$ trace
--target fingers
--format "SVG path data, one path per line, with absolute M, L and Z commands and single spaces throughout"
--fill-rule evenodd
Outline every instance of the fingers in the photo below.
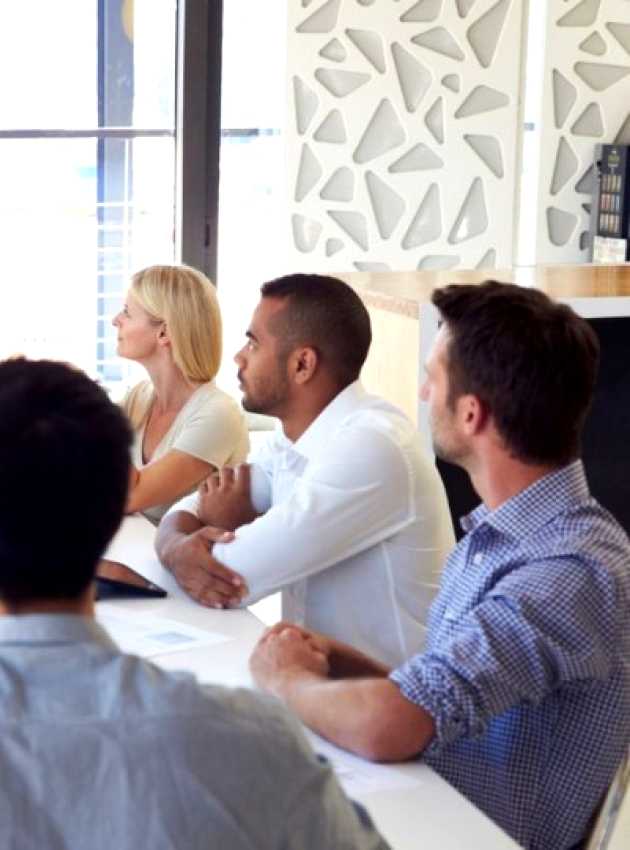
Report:
M 221 490 L 231 490 L 236 487 L 240 490 L 249 493 L 251 475 L 249 464 L 241 463 L 236 468 L 227 466 L 222 467 L 209 477 L 213 479 L 208 486 Z
M 248 593 L 246 583 L 242 576 L 228 568 L 210 556 L 209 561 L 206 567 L 207 575 L 215 579 L 223 582 L 234 590 L 236 587 L 242 597 Z
M 198 534 L 210 542 L 215 543 L 224 543 L 232 541 L 235 537 L 234 532 L 208 525 L 199 530 Z
M 235 475 L 235 470 L 231 467 L 225 466 L 220 469 L 218 474 L 219 476 L 219 489 L 222 490 L 231 489 L 234 483 Z
M 232 576 L 237 577 L 241 585 L 237 586 L 233 583 L 233 578 L 227 579 L 214 570 L 215 561 L 211 570 L 200 567 L 190 568 L 176 575 L 178 583 L 188 595 L 207 607 L 220 608 L 226 608 L 237 607 L 241 602 L 247 591 L 245 584 L 240 577 L 228 571 Z
M 235 476 L 238 488 L 249 495 L 251 482 L 251 468 L 249 464 L 245 463 L 241 463 L 236 467 Z
M 209 581 L 204 577 L 189 578 L 181 579 L 180 584 L 187 594 L 204 606 L 216 609 L 224 609 L 236 607 L 240 604 L 240 595 L 236 594 L 233 586 L 228 585 L 220 580 Z

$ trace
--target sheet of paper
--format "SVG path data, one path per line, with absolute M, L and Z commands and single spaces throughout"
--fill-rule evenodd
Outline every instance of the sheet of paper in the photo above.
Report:
M 365 760 L 340 749 L 311 732 L 306 733 L 315 752 L 324 757 L 330 762 L 337 778 L 349 797 L 362 797 L 366 794 L 408 788 L 417 785 L 417 779 L 410 774 L 404 767 L 376 764 Z
M 136 655 L 145 658 L 149 658 L 169 653 L 216 645 L 234 639 L 223 634 L 207 631 L 167 618 L 141 614 L 125 609 L 109 606 L 104 610 L 100 605 L 95 618 L 123 652 Z

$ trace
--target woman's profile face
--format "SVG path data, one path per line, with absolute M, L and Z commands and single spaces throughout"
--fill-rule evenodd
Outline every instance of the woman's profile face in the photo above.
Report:
M 157 341 L 164 323 L 155 320 L 147 313 L 130 292 L 128 292 L 123 308 L 113 319 L 112 323 L 117 329 L 117 352 L 119 356 L 141 362 L 149 358 L 155 351 L 157 347 Z

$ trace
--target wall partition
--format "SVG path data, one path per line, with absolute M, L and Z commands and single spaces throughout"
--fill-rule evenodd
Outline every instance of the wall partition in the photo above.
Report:
M 515 215 L 518 203 L 520 92 L 526 5 L 520 0 L 297 0 L 289 4 L 289 76 L 288 169 L 292 262 L 297 268 L 365 271 L 488 267 L 511 265 L 514 254 Z
M 599 142 L 630 144 L 630 1 L 621 0 L 548 0 L 543 107 L 541 130 L 540 184 L 538 197 L 537 262 L 583 262 L 589 259 L 589 206 L 593 177 L 593 148 Z

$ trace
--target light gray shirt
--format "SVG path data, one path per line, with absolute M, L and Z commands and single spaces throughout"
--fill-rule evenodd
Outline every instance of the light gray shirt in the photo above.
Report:
M 345 796 L 327 765 L 321 763 L 310 749 L 297 724 L 279 704 L 248 691 L 200 687 L 191 675 L 168 673 L 136 657 L 123 655 L 93 620 L 73 616 L 31 615 L 0 618 L 0 846 L 6 850 L 202 850 L 268 850 L 360 848 L 382 850 L 387 847 L 362 812 L 356 810 Z

